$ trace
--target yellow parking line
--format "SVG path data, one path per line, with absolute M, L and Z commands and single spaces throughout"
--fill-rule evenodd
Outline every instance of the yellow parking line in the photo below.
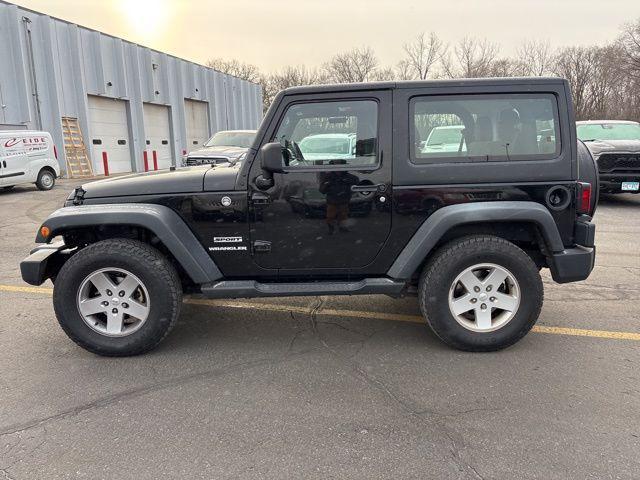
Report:
M 640 333 L 613 331 L 594 330 L 558 327 L 537 325 L 533 327 L 532 331 L 539 333 L 546 333 L 560 335 L 580 336 L 589 337 L 613 339 L 640 341 Z
M 33 293 L 40 293 L 50 295 L 52 295 L 53 290 L 51 288 L 37 287 L 18 286 L 4 285 L 0 285 L 0 291 L 12 292 Z
M 290 312 L 304 314 L 312 314 L 312 309 L 307 306 L 228 300 L 216 300 L 197 298 L 185 298 L 185 303 L 198 305 L 249 310 L 261 310 L 277 312 Z M 532 332 L 558 335 L 588 337 L 622 340 L 640 341 L 640 333 L 615 331 L 596 330 L 537 325 L 532 328 Z M 425 323 L 421 316 L 413 315 L 340 309 L 321 308 L 313 312 L 317 315 L 370 319 L 416 323 Z M 52 288 L 4 285 L 0 285 L 0 292 L 36 293 L 50 295 L 52 294 Z

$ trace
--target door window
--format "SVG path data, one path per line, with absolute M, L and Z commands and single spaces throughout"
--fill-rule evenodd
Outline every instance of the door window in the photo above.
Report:
M 556 158 L 560 152 L 560 141 L 556 98 L 551 94 L 502 94 L 498 95 L 473 95 L 417 97 L 411 100 L 411 158 L 414 163 L 440 163 L 450 161 L 498 161 L 539 160 Z
M 369 167 L 376 166 L 378 162 L 378 103 L 372 100 L 358 100 L 354 101 L 337 101 L 293 104 L 287 110 L 279 126 L 275 140 L 281 143 L 287 167 L 291 169 L 306 168 L 318 168 L 324 166 L 348 166 Z

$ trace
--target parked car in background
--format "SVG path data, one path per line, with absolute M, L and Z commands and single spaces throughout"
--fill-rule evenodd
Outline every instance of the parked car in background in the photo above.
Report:
M 229 130 L 227 131 L 220 131 L 215 134 L 204 144 L 203 148 L 190 152 L 183 158 L 182 166 L 191 166 L 207 164 L 215 164 L 228 163 L 233 164 L 242 159 L 253 142 L 256 132 L 255 130 Z
M 608 193 L 640 193 L 640 123 L 631 121 L 597 120 L 577 121 L 577 135 L 588 147 L 597 162 L 600 176 L 600 191 Z
M 353 133 L 329 133 L 327 134 L 318 134 L 305 137 L 300 143 L 299 147 L 305 159 L 310 161 L 317 160 L 340 160 L 354 158 L 356 154 L 356 135 Z
M 0 189 L 12 189 L 15 185 L 33 183 L 41 190 L 49 190 L 54 187 L 56 178 L 60 175 L 60 171 L 57 156 L 57 152 L 51 136 L 48 132 L 36 131 L 16 130 L 18 131 L 0 131 Z
M 422 153 L 447 152 L 455 152 L 459 151 L 464 152 L 466 151 L 466 146 L 462 140 L 462 134 L 464 129 L 464 125 L 453 125 L 449 126 L 437 126 L 432 129 L 426 141 L 421 146 Z

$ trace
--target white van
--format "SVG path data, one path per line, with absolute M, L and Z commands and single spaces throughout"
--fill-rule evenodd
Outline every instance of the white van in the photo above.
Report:
M 0 189 L 9 189 L 16 185 L 30 183 L 34 183 L 41 190 L 49 190 L 53 188 L 56 178 L 60 175 L 60 171 L 57 156 L 57 151 L 50 134 L 46 132 L 22 130 L 16 131 L 0 131 Z

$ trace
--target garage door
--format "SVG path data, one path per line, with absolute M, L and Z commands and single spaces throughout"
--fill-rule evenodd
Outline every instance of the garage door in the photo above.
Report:
M 125 101 L 93 96 L 89 96 L 89 130 L 94 168 L 95 173 L 104 173 L 102 153 L 106 151 L 108 158 L 109 173 L 129 172 L 132 170 L 131 154 L 129 142 L 128 125 Z
M 185 100 L 186 130 L 187 144 L 187 148 L 189 151 L 200 147 L 208 140 L 209 136 L 208 104 L 204 102 Z
M 143 106 L 144 118 L 144 123 L 146 138 L 146 145 L 145 147 L 148 152 L 148 163 L 149 169 L 160 169 L 169 168 L 172 164 L 172 148 L 170 138 L 170 126 L 169 107 L 145 103 Z

